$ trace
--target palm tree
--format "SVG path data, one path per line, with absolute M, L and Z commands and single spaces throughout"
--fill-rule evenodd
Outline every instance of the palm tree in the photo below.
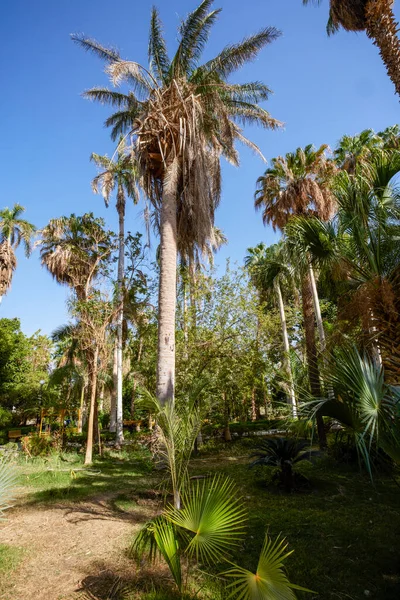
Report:
M 20 217 L 26 209 L 20 205 L 16 203 L 11 209 L 7 208 L 0 211 L 0 302 L 11 286 L 13 272 L 16 268 L 17 264 L 16 256 L 14 250 L 23 242 L 26 256 L 29 257 L 31 252 L 31 239 L 35 231 L 35 226 Z
M 268 248 L 262 242 L 254 248 L 248 248 L 248 254 L 245 259 L 245 266 L 249 270 L 251 278 L 261 296 L 273 290 L 274 290 L 278 306 L 282 330 L 282 334 L 284 351 L 284 363 L 289 385 L 289 391 L 288 400 L 291 405 L 293 417 L 296 418 L 297 414 L 297 408 L 290 361 L 290 351 L 285 310 L 281 288 L 281 283 L 292 278 L 291 268 L 284 256 L 282 244 L 274 245 Z
M 93 179 L 92 185 L 93 191 L 98 194 L 100 189 L 107 207 L 108 207 L 111 194 L 116 187 L 117 191 L 117 201 L 116 205 L 119 221 L 119 232 L 117 302 L 119 308 L 117 318 L 117 335 L 115 352 L 116 372 L 116 392 L 112 395 L 116 402 L 116 407 L 111 406 L 111 423 L 116 420 L 116 440 L 119 445 L 123 440 L 123 403 L 122 392 L 123 374 L 122 370 L 123 356 L 123 315 L 124 311 L 123 304 L 124 268 L 125 248 L 125 218 L 126 196 L 131 198 L 137 204 L 138 196 L 136 185 L 136 174 L 132 164 L 131 156 L 126 151 L 124 139 L 121 138 L 116 151 L 116 160 L 93 153 L 91 158 L 103 171 Z
M 180 24 L 178 48 L 173 58 L 169 58 L 158 13 L 154 7 L 151 17 L 148 70 L 135 62 L 123 60 L 116 50 L 106 48 L 97 42 L 76 34 L 72 39 L 85 49 L 91 51 L 107 63 L 106 70 L 115 86 L 125 82 L 131 87 L 129 93 L 101 88 L 96 88 L 85 92 L 86 97 L 117 107 L 118 111 L 107 119 L 106 125 L 111 126 L 113 139 L 125 132 L 130 133 L 140 174 L 140 184 L 159 218 L 161 258 L 160 267 L 157 383 L 157 397 L 164 403 L 174 398 L 175 376 L 175 324 L 177 259 L 178 243 L 183 247 L 195 242 L 203 251 L 213 239 L 214 213 L 220 199 L 221 185 L 220 157 L 224 156 L 233 164 L 238 165 L 238 154 L 234 143 L 239 140 L 258 151 L 257 147 L 244 137 L 240 125 L 255 123 L 269 129 L 281 125 L 258 104 L 268 98 L 270 91 L 267 86 L 259 82 L 240 84 L 227 83 L 229 76 L 256 57 L 264 46 L 274 41 L 281 34 L 275 28 L 269 27 L 237 44 L 229 45 L 216 57 L 201 65 L 200 60 L 212 27 L 221 10 L 211 10 L 214 0 L 205 0 Z
M 330 0 L 330 11 L 327 29 L 329 35 L 337 31 L 341 26 L 347 31 L 365 31 L 367 35 L 379 49 L 380 53 L 388 74 L 395 87 L 396 93 L 400 96 L 400 40 L 397 35 L 398 27 L 393 10 L 393 0 Z M 322 0 L 303 0 L 303 4 L 307 5 L 311 2 L 318 3 Z
M 339 167 L 350 174 L 354 174 L 358 166 L 366 161 L 373 150 L 382 146 L 383 142 L 379 134 L 377 134 L 371 129 L 366 129 L 359 134 L 352 136 L 344 135 L 340 140 L 334 152 L 334 157 Z
M 397 349 L 400 342 L 399 306 L 397 300 L 399 293 L 399 275 L 400 256 L 398 240 L 400 235 L 400 191 L 393 178 L 400 170 L 400 151 L 379 150 L 370 155 L 368 161 L 361 165 L 354 176 L 343 171 L 337 178 L 334 189 L 339 209 L 334 223 L 324 223 L 316 218 L 310 219 L 298 218 L 290 223 L 291 235 L 301 238 L 303 247 L 317 264 L 328 266 L 333 276 L 339 272 L 343 290 L 341 304 L 347 298 L 345 309 L 348 316 L 355 314 L 360 319 L 364 336 L 363 342 L 368 346 L 378 365 L 385 364 L 387 374 L 397 383 L 400 371 L 400 354 Z
M 76 314 L 85 316 L 86 327 L 81 326 L 78 330 L 80 334 L 80 345 L 86 353 L 89 373 L 90 401 L 87 442 L 85 464 L 90 464 L 92 460 L 93 436 L 97 406 L 96 394 L 99 363 L 101 350 L 99 339 L 105 337 L 105 330 L 109 323 L 110 310 L 102 310 L 102 302 L 95 302 L 96 298 L 92 294 L 94 281 L 109 258 L 113 249 L 111 233 L 104 230 L 104 221 L 95 217 L 90 213 L 79 217 L 73 214 L 69 217 L 63 217 L 51 220 L 47 226 L 41 231 L 41 255 L 42 263 L 56 280 L 60 284 L 68 285 L 75 293 L 78 307 Z
M 327 146 L 323 145 L 317 150 L 311 144 L 305 148 L 298 148 L 295 153 L 290 153 L 272 160 L 272 167 L 266 170 L 264 176 L 260 177 L 257 182 L 258 187 L 255 196 L 255 208 L 263 210 L 263 220 L 265 224 L 272 224 L 274 230 L 278 228 L 283 230 L 293 216 L 317 216 L 323 220 L 327 220 L 332 216 L 335 206 L 335 200 L 331 190 L 331 181 L 336 169 L 335 165 L 326 155 Z M 321 393 L 315 336 L 315 306 L 319 305 L 318 298 L 315 297 L 316 287 L 313 283 L 313 273 L 311 262 L 301 265 L 301 285 L 303 316 L 309 377 L 311 393 L 315 397 L 320 397 Z M 323 425 L 322 418 L 318 415 L 318 431 L 321 445 L 326 445 L 326 440 Z

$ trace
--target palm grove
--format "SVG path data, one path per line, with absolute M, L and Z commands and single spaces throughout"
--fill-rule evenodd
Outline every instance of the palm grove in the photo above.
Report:
M 138 553 L 152 539 L 166 559 L 179 590 L 183 589 L 180 565 L 176 563 L 176 528 L 193 531 L 192 548 L 205 563 L 222 550 L 198 539 L 190 521 L 191 500 L 187 478 L 188 457 L 203 435 L 216 431 L 228 442 L 250 422 L 279 420 L 286 429 L 314 428 L 321 450 L 326 450 L 332 422 L 349 431 L 359 456 L 371 474 L 375 453 L 383 451 L 394 461 L 399 461 L 399 376 L 400 370 L 399 271 L 400 195 L 396 177 L 400 170 L 400 129 L 396 125 L 378 133 L 368 129 L 353 137 L 343 136 L 333 153 L 326 144 L 316 149 L 312 144 L 273 159 L 262 173 L 262 152 L 247 136 L 247 125 L 273 130 L 282 125 L 261 106 L 271 91 L 263 82 L 232 83 L 232 76 L 281 35 L 274 27 L 266 27 L 238 43 L 226 46 L 216 57 L 202 63 L 202 55 L 220 10 L 213 8 L 214 0 L 205 0 L 180 24 L 177 51 L 170 57 L 156 8 L 151 15 L 147 67 L 121 57 L 117 51 L 83 35 L 72 35 L 73 42 L 101 60 L 113 87 L 88 89 L 83 96 L 111 107 L 106 123 L 117 146 L 112 157 L 93 153 L 91 158 L 99 170 L 92 183 L 93 191 L 102 195 L 107 206 L 115 201 L 119 225 L 117 235 L 91 213 L 54 218 L 37 233 L 41 262 L 58 283 L 71 289 L 69 302 L 70 322 L 56 330 L 50 339 L 38 334 L 26 339 L 15 320 L 2 319 L 0 369 L 18 376 L 1 378 L 1 426 L 25 423 L 42 409 L 66 409 L 86 436 L 85 464 L 103 449 L 101 431 L 109 428 L 119 446 L 124 440 L 124 422 L 159 423 L 157 436 L 168 465 L 175 504 L 136 541 Z M 250 147 L 261 158 L 254 203 L 264 222 L 283 234 L 279 243 L 268 247 L 258 241 L 247 251 L 243 268 L 227 264 L 223 273 L 213 267 L 213 255 L 226 240 L 214 219 L 221 197 L 221 158 L 239 166 L 238 142 Z M 328 29 L 365 30 L 378 47 L 396 91 L 400 93 L 400 50 L 390 1 L 332 2 Z M 36 228 L 21 218 L 24 208 L 18 205 L 0 212 L 0 295 L 8 292 L 16 265 L 15 249 L 22 241 L 29 256 Z M 160 238 L 155 260 L 152 264 L 140 234 L 126 233 L 125 214 L 127 201 L 144 202 L 146 218 Z M 218 493 L 226 500 L 231 493 L 230 484 L 213 481 L 209 488 L 198 488 L 199 498 L 216 502 Z M 234 532 L 241 527 L 240 507 L 232 505 L 217 539 L 226 523 Z M 271 567 L 272 550 L 267 539 L 259 561 Z M 265 592 L 266 580 L 256 574 L 251 581 Z M 254 575 L 236 569 L 236 581 Z M 294 597 L 286 580 L 284 597 Z

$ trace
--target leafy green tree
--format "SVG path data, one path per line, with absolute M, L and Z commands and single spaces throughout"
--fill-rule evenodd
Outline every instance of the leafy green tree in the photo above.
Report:
M 234 142 L 241 141 L 257 150 L 256 146 L 244 138 L 240 125 L 258 124 L 266 128 L 276 128 L 279 124 L 258 104 L 268 98 L 269 88 L 260 82 L 237 84 L 228 82 L 229 76 L 256 57 L 262 48 L 276 39 L 280 34 L 274 27 L 268 27 L 238 43 L 226 47 L 219 55 L 203 64 L 200 60 L 211 30 L 221 10 L 211 10 L 214 0 L 203 0 L 195 10 L 189 14 L 180 26 L 178 47 L 173 59 L 169 58 L 157 9 L 152 10 L 149 45 L 150 64 L 148 70 L 135 62 L 123 60 L 117 52 L 83 36 L 74 35 L 72 39 L 85 49 L 94 53 L 107 63 L 106 70 L 115 86 L 126 82 L 131 90 L 126 94 L 119 91 L 96 88 L 85 93 L 86 97 L 116 106 L 119 110 L 108 118 L 106 124 L 111 126 L 114 140 L 120 133 L 129 132 L 133 140 L 133 149 L 140 172 L 141 185 L 152 206 L 160 233 L 160 267 L 158 337 L 157 396 L 164 403 L 174 397 L 175 383 L 175 327 L 177 259 L 178 245 L 182 248 L 196 244 L 204 251 L 213 240 L 214 213 L 220 199 L 221 181 L 220 158 L 224 157 L 234 164 L 238 164 L 238 155 Z

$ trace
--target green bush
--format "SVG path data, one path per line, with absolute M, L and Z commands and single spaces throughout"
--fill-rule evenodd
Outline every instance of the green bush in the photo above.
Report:
M 62 447 L 62 441 L 61 436 L 57 434 L 50 436 L 40 436 L 36 434 L 21 437 L 22 451 L 31 457 L 43 456 L 47 456 L 56 451 L 60 451 Z
M 9 426 L 11 424 L 13 416 L 11 412 L 11 411 L 8 410 L 0 406 L 0 428 L 4 428 Z

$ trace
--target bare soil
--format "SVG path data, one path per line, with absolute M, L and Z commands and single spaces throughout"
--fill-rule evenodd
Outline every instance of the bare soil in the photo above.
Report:
M 107 494 L 100 497 L 95 497 L 80 503 L 62 503 L 37 506 L 22 505 L 9 511 L 6 522 L 0 524 L 0 543 L 23 548 L 25 552 L 21 564 L 11 575 L 0 576 L 0 600 L 58 600 L 80 596 L 79 591 L 86 590 L 102 600 L 110 596 L 110 589 L 121 582 L 133 581 L 135 577 L 135 566 L 127 554 L 134 532 L 157 511 L 157 501 L 150 498 L 138 498 L 132 509 L 122 510 L 115 501 L 117 494 Z

